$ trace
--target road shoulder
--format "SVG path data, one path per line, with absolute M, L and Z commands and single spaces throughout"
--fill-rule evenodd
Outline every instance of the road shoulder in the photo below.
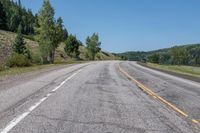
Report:
M 174 72 L 160 69 L 149 66 L 147 64 L 139 62 L 137 62 L 137 64 L 142 66 L 148 68 L 158 71 L 172 75 L 178 77 L 189 80 L 200 83 L 200 78 L 195 77 L 187 75 Z
M 30 80 L 40 76 L 48 73 L 54 71 L 68 67 L 73 66 L 78 64 L 79 63 L 75 63 L 73 64 L 66 64 L 54 65 L 49 67 L 45 67 L 40 69 L 27 72 L 18 74 L 16 75 L 11 75 L 7 77 L 3 78 L 5 79 L 0 80 L 0 90 L 13 87 L 14 86 L 21 83 L 26 82 Z

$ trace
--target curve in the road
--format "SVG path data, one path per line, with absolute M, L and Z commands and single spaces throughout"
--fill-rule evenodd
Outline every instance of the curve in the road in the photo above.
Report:
M 164 104 L 171 109 L 172 109 L 176 112 L 190 120 L 191 122 L 197 124 L 199 126 L 200 126 L 200 122 L 197 120 L 193 118 L 192 118 L 186 113 L 171 103 L 166 100 L 155 93 L 150 89 L 140 82 L 126 72 L 120 65 L 121 64 L 118 64 L 118 68 L 121 73 L 122 73 L 129 79 L 134 83 L 143 91 L 146 93 L 159 101 Z

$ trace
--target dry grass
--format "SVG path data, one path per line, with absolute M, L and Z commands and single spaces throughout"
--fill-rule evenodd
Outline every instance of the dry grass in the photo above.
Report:
M 11 50 L 11 47 L 13 42 L 14 42 L 16 35 L 16 34 L 11 32 L 5 31 L 0 30 L 0 76 L 13 75 L 22 73 L 36 70 L 48 67 L 50 65 L 34 65 L 30 67 L 14 68 L 4 69 L 7 58 L 10 56 L 12 48 Z M 62 42 L 56 50 L 55 57 L 55 64 L 59 64 L 79 63 L 79 61 L 77 61 L 77 59 L 70 58 L 65 52 L 64 50 L 65 44 L 63 43 Z M 27 48 L 30 50 L 31 54 L 31 55 L 34 59 L 35 60 L 40 60 L 40 55 L 39 44 L 35 41 L 29 40 L 31 39 L 27 39 L 26 40 L 27 36 L 25 36 L 25 40 Z M 98 53 L 95 59 L 98 60 L 113 60 L 118 59 L 118 58 L 111 54 L 106 52 L 101 52 L 99 53 Z M 80 46 L 79 50 L 80 52 L 80 60 L 82 60 L 84 61 L 88 60 L 87 55 L 87 51 L 85 47 L 84 46 Z
M 5 62 L 6 58 L 10 55 L 11 50 L 11 46 L 15 39 L 16 35 L 15 33 L 4 31 L 0 30 L 0 63 L 3 62 Z M 60 62 L 73 61 L 76 60 L 71 58 L 65 53 L 64 48 L 65 44 L 63 43 L 61 43 L 59 47 L 56 50 L 55 58 L 55 62 Z M 25 39 L 26 44 L 28 48 L 31 52 L 34 55 L 32 56 L 38 55 L 36 56 L 40 55 L 40 52 L 38 43 L 34 41 L 27 39 Z M 95 59 L 98 60 L 113 60 L 118 59 L 118 58 L 111 54 L 106 52 L 101 52 L 99 53 L 98 53 Z M 87 51 L 85 47 L 84 46 L 80 46 L 79 50 L 80 52 L 80 59 L 83 60 L 88 60 L 87 56 L 86 56 Z M 1 61 L 2 60 L 4 61 Z

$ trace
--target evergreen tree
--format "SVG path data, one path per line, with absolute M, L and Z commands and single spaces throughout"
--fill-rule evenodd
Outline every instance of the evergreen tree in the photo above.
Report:
M 52 34 L 51 33 L 52 48 L 50 52 L 50 63 L 54 63 L 55 49 L 56 51 L 56 49 L 62 41 L 64 41 L 65 38 L 63 28 L 63 21 L 61 17 L 59 17 L 55 23 L 52 28 L 53 31 L 51 32 Z
M 7 28 L 7 19 L 5 10 L 1 2 L 0 3 L 0 29 L 6 30 Z
M 57 48 L 60 42 L 64 41 L 66 38 L 64 35 L 63 25 L 63 21 L 61 17 L 59 17 L 56 22 L 54 28 L 54 32 L 52 33 L 55 33 L 51 36 L 53 36 L 53 39 L 52 39 L 54 42 L 54 48 Z
M 21 0 L 18 0 L 18 4 L 19 8 L 23 7 L 21 5 Z
M 33 28 L 35 21 L 35 17 L 32 12 L 31 10 L 26 10 L 22 5 L 20 0 L 17 1 L 19 2 L 16 2 L 8 0 L 1 0 L 0 9 L 0 26 L 2 21 L 7 25 L 7 29 L 4 28 L 4 30 L 8 30 L 13 32 L 17 32 L 19 24 L 23 25 L 22 26 L 22 33 L 25 34 L 33 34 L 34 32 Z M 1 3 L 4 6 L 2 7 L 1 8 Z M 3 27 L 5 27 L 4 25 Z M 2 29 L 1 27 L 0 29 Z
M 63 29 L 63 35 L 64 33 L 63 37 L 64 35 L 64 39 L 65 41 L 68 37 L 68 32 L 66 28 Z
M 14 52 L 18 53 L 19 54 L 26 54 L 27 51 L 26 48 L 23 36 L 21 32 L 22 31 L 22 27 L 23 26 L 19 25 L 18 30 L 18 32 L 14 42 L 12 46 Z
M 80 54 L 79 49 L 80 43 L 76 38 L 75 36 L 71 35 L 69 35 L 69 36 L 65 42 L 65 45 L 66 43 L 64 50 L 65 48 L 65 52 L 71 57 L 74 57 L 78 58 L 79 54 Z

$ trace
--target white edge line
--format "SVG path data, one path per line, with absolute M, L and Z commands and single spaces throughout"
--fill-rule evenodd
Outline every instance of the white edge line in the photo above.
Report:
M 41 99 L 28 109 L 28 111 L 24 112 L 25 113 L 19 115 L 16 117 L 11 121 L 10 121 L 4 129 L 0 130 L 0 133 L 7 133 L 21 121 L 35 109 L 42 103 L 50 96 L 53 94 L 49 93 L 47 95 Z M 71 76 L 66 79 L 58 86 L 54 88 L 51 92 L 55 92 L 57 90 L 69 80 L 79 73 L 80 72 L 83 70 L 81 69 L 79 70 L 71 75 Z

